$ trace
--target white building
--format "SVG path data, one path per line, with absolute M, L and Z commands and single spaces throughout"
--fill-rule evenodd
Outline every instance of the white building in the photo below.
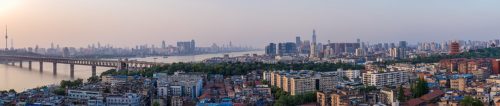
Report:
M 92 98 L 88 100 L 87 101 L 87 105 L 90 106 L 105 106 L 104 98 L 102 97 L 98 97 L 96 98 Z
M 271 72 L 269 71 L 265 71 L 264 73 L 263 71 L 263 75 L 262 79 L 265 80 L 270 81 L 271 77 Z
M 362 74 L 363 78 L 362 76 L 363 83 L 364 85 L 380 87 L 387 86 L 395 86 L 403 84 L 408 82 L 409 80 L 409 75 L 407 72 L 399 71 L 382 71 L 378 72 L 374 71 L 369 71 L 367 72 Z
M 106 102 L 107 106 L 140 106 L 141 100 L 141 96 L 135 93 L 127 93 L 124 95 L 111 95 L 107 97 L 106 98 Z
M 102 94 L 100 92 L 96 91 L 91 91 L 75 90 L 68 90 L 67 97 L 73 99 L 85 99 L 87 100 L 91 98 L 95 98 L 102 97 Z
M 339 69 L 336 71 L 342 74 L 340 75 L 347 77 L 350 81 L 354 81 L 353 80 L 361 77 L 361 70 L 346 70 Z

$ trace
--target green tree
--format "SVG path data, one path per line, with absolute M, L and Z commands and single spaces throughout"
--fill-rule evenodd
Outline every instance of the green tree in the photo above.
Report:
M 66 92 L 64 88 L 59 88 L 61 87 L 54 89 L 53 93 L 57 95 L 63 96 L 67 93 Z
M 398 92 L 397 96 L 398 94 L 397 98 L 399 101 L 400 102 L 405 102 L 406 101 L 404 93 L 404 89 L 402 85 L 400 85 L 398 91 Z
M 160 106 L 160 103 L 157 101 L 156 100 L 153 104 L 153 106 Z
M 13 89 L 11 89 L 7 92 L 12 93 L 18 93 Z
M 91 76 L 93 77 L 89 77 L 87 80 L 88 83 L 98 83 L 101 79 L 97 76 Z
M 414 98 L 417 98 L 422 96 L 428 93 L 429 91 L 429 87 L 428 89 L 427 82 L 423 79 L 419 78 L 414 87 L 416 88 L 412 89 L 415 91 L 413 91 L 414 95 Z
M 475 99 L 470 96 L 465 96 L 463 100 L 460 101 L 460 106 L 484 106 L 482 102 L 478 99 Z
M 60 87 L 64 88 L 69 87 L 69 88 L 78 86 L 82 84 L 83 84 L 83 79 L 78 79 L 73 81 L 69 80 L 64 80 L 60 82 Z

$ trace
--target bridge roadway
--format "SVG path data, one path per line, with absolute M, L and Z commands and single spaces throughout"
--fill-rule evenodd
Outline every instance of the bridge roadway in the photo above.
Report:
M 43 71 L 43 64 L 44 62 L 48 62 L 53 63 L 53 73 L 56 74 L 57 72 L 57 65 L 58 63 L 65 64 L 69 64 L 70 66 L 70 76 L 73 77 L 74 75 L 74 65 L 82 65 L 91 66 L 92 68 L 92 76 L 97 76 L 96 73 L 96 67 L 114 67 L 118 69 L 127 69 L 131 68 L 138 69 L 142 69 L 154 66 L 164 65 L 166 63 L 159 63 L 151 62 L 139 61 L 117 60 L 105 60 L 95 59 L 75 58 L 71 58 L 51 57 L 29 56 L 4 55 L 0 55 L 0 61 L 1 61 L 7 64 L 11 63 L 13 66 L 17 62 L 19 62 L 19 67 L 23 67 L 23 61 L 28 63 L 28 67 L 31 71 L 32 67 L 32 61 L 39 62 L 40 66 L 40 71 Z

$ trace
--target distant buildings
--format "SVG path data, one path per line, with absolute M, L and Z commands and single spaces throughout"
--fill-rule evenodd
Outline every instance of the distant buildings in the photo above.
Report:
M 301 47 L 302 43 L 302 41 L 299 35 L 298 37 L 297 35 L 296 39 L 295 43 L 296 41 L 296 46 L 299 47 Z
M 269 45 L 265 47 L 265 51 L 266 55 L 271 56 L 275 56 L 277 54 L 277 50 L 276 45 L 275 43 L 270 43 Z
M 194 54 L 196 49 L 195 45 L 195 41 L 193 40 L 185 42 L 177 42 L 178 52 L 181 54 Z
M 297 48 L 296 43 L 291 42 L 288 42 L 284 43 L 280 43 L 279 42 L 277 51 L 279 56 L 294 56 L 298 55 L 298 52 Z
M 360 48 L 360 44 L 358 43 L 330 43 L 325 45 L 324 45 L 323 49 L 325 58 L 326 57 L 333 57 L 344 54 L 354 54 L 356 51 L 356 49 Z

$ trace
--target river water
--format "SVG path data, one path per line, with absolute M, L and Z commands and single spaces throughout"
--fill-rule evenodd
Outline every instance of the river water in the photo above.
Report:
M 75 65 L 75 70 L 74 77 L 71 77 L 69 72 L 70 66 L 66 64 L 57 64 L 57 72 L 55 75 L 53 72 L 53 68 L 52 63 L 44 63 L 43 70 L 44 71 L 40 71 L 39 66 L 39 62 L 32 62 L 32 70 L 28 69 L 28 62 L 23 63 L 23 68 L 19 67 L 19 63 L 16 63 L 13 67 L 13 65 L 0 64 L 0 90 L 6 90 L 13 89 L 17 91 L 23 91 L 27 89 L 48 85 L 53 84 L 58 84 L 62 80 L 73 80 L 79 78 L 86 80 L 87 78 L 91 76 L 91 66 L 85 66 Z M 159 62 L 169 63 L 178 62 L 194 62 L 203 60 L 208 58 L 215 57 L 222 57 L 225 53 L 231 56 L 241 56 L 245 54 L 263 54 L 263 51 L 252 51 L 250 52 L 242 52 L 224 53 L 210 54 L 206 54 L 187 56 L 169 56 L 168 58 L 160 57 L 131 58 L 129 59 L 134 60 L 142 61 Z M 104 71 L 112 69 L 108 67 L 97 67 L 97 74 L 99 75 Z

